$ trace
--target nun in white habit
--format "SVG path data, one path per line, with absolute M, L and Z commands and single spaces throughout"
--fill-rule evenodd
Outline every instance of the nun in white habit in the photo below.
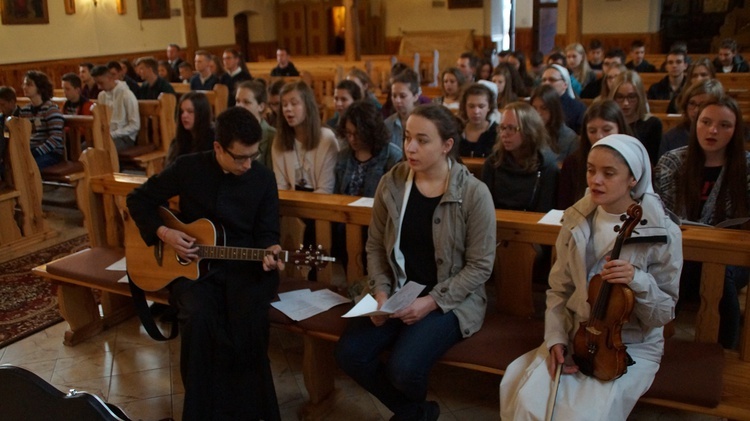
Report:
M 522 356 L 509 365 L 500 385 L 501 419 L 506 420 L 536 420 L 545 418 L 549 398 L 553 391 L 554 376 L 558 363 L 564 363 L 554 407 L 553 420 L 625 420 L 637 401 L 649 388 L 658 370 L 664 346 L 663 326 L 674 318 L 682 261 L 681 231 L 667 216 L 661 201 L 652 188 L 649 155 L 639 140 L 630 136 L 617 134 L 606 137 L 593 145 L 587 161 L 587 194 L 565 212 L 556 245 L 558 259 L 550 272 L 546 303 L 544 344 Z M 572 361 L 573 339 L 581 322 L 589 319 L 590 307 L 587 302 L 589 279 L 600 273 L 605 281 L 626 284 L 634 292 L 635 304 L 629 320 L 622 328 L 622 340 L 634 362 L 620 378 L 605 382 L 581 373 Z M 614 225 L 621 225 L 620 217 L 632 203 L 639 203 L 643 209 L 644 225 L 639 225 L 624 244 L 618 260 L 609 259 L 616 237 Z

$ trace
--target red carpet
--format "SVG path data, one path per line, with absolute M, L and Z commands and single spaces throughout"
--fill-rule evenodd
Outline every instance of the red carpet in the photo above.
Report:
M 87 236 L 82 236 L 4 263 L 0 264 L 0 348 L 46 328 L 63 320 L 58 311 L 58 303 L 55 288 L 51 283 L 32 274 L 30 270 L 34 267 L 67 254 L 88 242 Z

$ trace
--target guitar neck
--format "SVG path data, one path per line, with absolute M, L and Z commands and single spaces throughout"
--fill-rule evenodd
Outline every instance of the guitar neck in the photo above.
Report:
M 263 249 L 248 248 L 202 245 L 198 245 L 198 256 L 205 259 L 224 260 L 262 261 L 266 255 L 272 254 L 271 250 Z M 289 252 L 283 250 L 278 253 L 278 260 L 284 262 L 288 262 Z

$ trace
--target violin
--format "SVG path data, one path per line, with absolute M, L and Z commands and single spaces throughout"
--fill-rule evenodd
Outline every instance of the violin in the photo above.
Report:
M 634 305 L 634 296 L 632 290 L 626 285 L 619 283 L 610 283 L 602 279 L 601 274 L 596 274 L 590 281 L 588 291 L 588 302 L 591 307 L 590 320 L 582 322 L 574 338 L 574 350 L 573 359 L 583 374 L 605 381 L 617 379 L 627 371 L 627 366 L 632 364 L 632 360 L 626 351 L 626 346 L 622 343 L 621 328 L 628 321 Z M 645 220 L 641 221 L 642 209 L 639 204 L 632 204 L 621 218 L 624 222 L 622 226 L 616 226 L 615 230 L 618 234 L 611 255 L 611 260 L 618 259 L 624 241 L 629 238 L 638 224 L 646 224 Z

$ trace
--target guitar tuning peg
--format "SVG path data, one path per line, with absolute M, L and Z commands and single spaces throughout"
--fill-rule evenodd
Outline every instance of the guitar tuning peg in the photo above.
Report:
M 323 246 L 319 244 L 317 247 L 318 252 L 319 251 L 322 251 L 323 250 Z
M 305 248 L 303 244 L 301 242 L 299 245 L 299 249 L 302 250 Z

